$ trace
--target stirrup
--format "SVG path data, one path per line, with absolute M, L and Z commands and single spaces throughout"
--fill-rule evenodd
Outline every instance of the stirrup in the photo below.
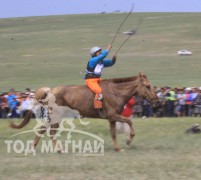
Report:
M 101 92 L 100 94 L 96 94 L 96 96 L 95 96 L 97 100 L 101 101 L 103 98 L 103 96 Z
M 97 109 L 99 116 L 104 119 L 105 117 L 106 119 L 106 116 L 102 107 L 101 109 Z

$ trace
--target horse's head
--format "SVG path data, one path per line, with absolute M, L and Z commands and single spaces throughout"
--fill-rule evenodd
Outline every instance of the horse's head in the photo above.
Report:
M 139 73 L 139 82 L 137 90 L 137 94 L 142 97 L 146 99 L 150 102 L 158 101 L 158 98 L 154 88 L 150 82 L 147 77 L 144 73 Z
M 48 95 L 50 91 L 50 88 L 48 87 L 43 87 L 38 89 L 37 89 L 35 93 L 35 98 L 34 99 L 38 102 L 44 105 L 47 104 L 48 104 Z

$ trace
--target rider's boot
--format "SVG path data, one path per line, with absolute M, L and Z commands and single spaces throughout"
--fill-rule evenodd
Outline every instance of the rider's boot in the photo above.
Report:
M 101 118 L 105 118 L 105 114 L 104 114 L 102 102 L 103 96 L 102 94 L 95 94 L 94 103 L 94 108 L 97 109 L 98 113 Z

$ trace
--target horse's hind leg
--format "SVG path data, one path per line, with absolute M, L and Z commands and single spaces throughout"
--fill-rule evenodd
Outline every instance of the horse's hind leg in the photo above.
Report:
M 56 124 L 52 124 L 50 128 L 50 137 L 54 146 L 54 147 L 58 148 L 56 149 L 58 153 L 61 153 L 63 150 L 62 146 L 61 148 L 57 141 L 55 134 L 57 133 L 57 129 L 59 128 L 59 124 L 57 122 Z
M 119 151 L 117 152 L 121 151 L 121 149 L 118 145 L 116 141 L 116 129 L 115 125 L 116 127 L 116 122 L 114 121 L 110 121 L 110 130 L 112 138 L 112 143 L 115 150 L 115 151 Z

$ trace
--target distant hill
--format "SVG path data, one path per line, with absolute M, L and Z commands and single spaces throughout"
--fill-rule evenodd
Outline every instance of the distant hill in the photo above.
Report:
M 110 43 L 119 26 L 127 14 L 121 13 L 114 13 L 112 14 L 71 15 L 61 16 L 35 17 L 25 18 L 0 19 L 0 72 L 1 82 L 0 91 L 7 90 L 12 87 L 18 90 L 23 90 L 28 87 L 35 89 L 42 86 L 49 86 L 51 87 L 63 84 L 84 84 L 82 71 L 84 73 L 86 64 L 89 58 L 89 49 L 94 46 L 100 46 L 104 48 Z M 180 86 L 201 86 L 201 48 L 201 26 L 200 21 L 201 17 L 201 13 L 133 13 L 127 20 L 118 35 L 113 45 L 113 48 L 108 58 L 112 56 L 126 37 L 122 32 L 135 28 L 140 18 L 143 22 L 138 29 L 136 34 L 123 46 L 118 55 L 116 64 L 112 68 L 104 70 L 103 78 L 122 77 L 136 75 L 140 72 L 147 74 L 153 85 L 160 86 L 166 85 L 175 87 Z M 185 49 L 191 51 L 193 55 L 186 57 L 177 55 L 177 50 Z

